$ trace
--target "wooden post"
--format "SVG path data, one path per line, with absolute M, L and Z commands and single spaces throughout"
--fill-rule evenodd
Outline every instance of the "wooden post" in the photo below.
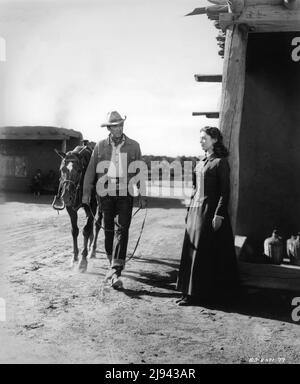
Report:
M 248 27 L 244 26 L 232 26 L 227 31 L 225 47 L 225 52 L 223 72 L 223 83 L 221 103 L 220 124 L 220 129 L 223 135 L 225 144 L 228 148 L 230 152 L 229 160 L 231 169 L 231 189 L 230 212 L 233 231 L 235 232 L 237 217 L 239 193 L 239 137 L 242 115 L 243 101 L 245 81 L 246 54 L 248 34 Z
M 62 147 L 61 148 L 62 152 L 64 152 L 65 154 L 66 150 L 66 139 L 63 139 L 62 142 Z

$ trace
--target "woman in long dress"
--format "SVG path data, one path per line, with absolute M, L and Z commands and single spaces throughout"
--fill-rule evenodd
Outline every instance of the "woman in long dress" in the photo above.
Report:
M 238 289 L 238 279 L 236 257 L 232 230 L 227 209 L 230 191 L 230 170 L 227 158 L 229 153 L 223 144 L 222 134 L 217 127 L 203 127 L 201 131 L 201 137 L 200 141 L 202 148 L 206 153 L 205 157 L 197 166 L 195 170 L 196 176 L 196 184 L 186 219 L 186 229 L 177 284 L 177 289 L 182 292 L 182 297 L 177 303 L 181 306 L 199 302 L 220 299 L 236 294 Z

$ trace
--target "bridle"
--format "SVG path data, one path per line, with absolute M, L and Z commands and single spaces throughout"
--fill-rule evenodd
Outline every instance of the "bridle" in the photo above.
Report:
M 74 194 L 72 197 L 71 207 L 75 210 L 79 208 L 80 205 L 81 207 L 81 201 L 77 200 L 80 199 L 79 193 L 80 195 L 80 189 L 82 181 L 83 171 L 83 166 L 82 161 L 79 157 L 78 160 L 71 160 L 65 159 L 66 162 L 76 162 L 74 161 L 79 162 L 80 167 L 79 168 L 78 172 L 77 181 L 72 180 L 68 178 L 64 179 L 61 180 L 61 186 L 63 189 L 63 194 L 67 186 L 72 185 L 75 189 Z
M 73 194 L 70 207 L 76 211 L 82 205 L 81 202 L 80 190 L 82 182 L 85 166 L 84 168 L 83 160 L 80 155 L 86 147 L 84 147 L 80 152 L 76 153 L 71 152 L 69 160 L 68 156 L 62 160 L 64 162 L 63 166 L 66 166 L 66 163 L 71 162 L 77 162 L 79 165 L 79 169 L 77 178 L 77 182 L 69 178 L 64 178 L 62 175 L 59 180 L 59 185 L 58 192 L 56 197 L 62 201 L 64 196 L 65 190 L 68 185 L 73 185 L 75 189 L 74 196 Z M 63 205 L 61 209 L 64 209 L 65 204 L 63 201 Z
M 143 220 L 141 226 L 138 238 L 136 244 L 132 253 L 128 254 L 126 259 L 128 263 L 132 258 L 133 260 L 136 251 L 138 247 L 144 228 L 147 216 L 148 211 L 148 207 L 146 206 L 144 210 L 145 212 Z M 118 224 L 115 219 L 114 221 L 114 225 L 116 225 L 118 229 L 107 229 L 103 226 L 99 227 L 102 229 L 106 232 L 112 232 L 116 233 L 125 228 L 129 227 L 129 225 L 125 226 Z M 97 221 L 96 217 L 93 213 L 90 204 L 87 204 L 88 207 L 95 221 Z M 136 209 L 136 210 L 132 215 L 132 219 L 142 208 L 140 207 Z

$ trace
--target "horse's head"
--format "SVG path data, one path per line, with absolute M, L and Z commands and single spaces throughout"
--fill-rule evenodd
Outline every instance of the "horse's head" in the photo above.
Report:
M 79 150 L 80 147 L 76 147 L 75 150 L 65 153 L 60 151 L 56 151 L 62 159 L 60 167 L 60 196 L 64 201 L 66 206 L 73 206 L 79 203 L 76 199 L 80 198 L 80 190 L 82 187 L 82 182 L 86 166 L 81 150 L 83 151 L 83 149 Z

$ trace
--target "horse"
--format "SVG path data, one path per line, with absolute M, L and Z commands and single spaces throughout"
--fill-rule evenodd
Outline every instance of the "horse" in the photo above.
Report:
M 66 153 L 56 150 L 55 151 L 62 159 L 60 166 L 60 175 L 58 192 L 52 204 L 53 208 L 59 210 L 66 208 L 70 218 L 72 228 L 73 248 L 73 252 L 72 267 L 79 261 L 78 256 L 79 252 L 78 245 L 78 241 L 79 229 L 77 224 L 78 220 L 78 209 L 83 208 L 86 214 L 86 222 L 83 231 L 83 249 L 81 255 L 81 259 L 78 268 L 80 272 L 86 272 L 88 264 L 87 257 L 92 258 L 96 258 L 96 250 L 98 234 L 101 228 L 102 216 L 100 208 L 98 210 L 98 217 L 95 223 L 95 237 L 93 227 L 98 204 L 97 205 L 96 189 L 92 190 L 91 200 L 89 205 L 82 204 L 83 185 L 84 177 L 87 168 L 92 154 L 92 149 L 87 146 L 76 146 L 73 150 Z

